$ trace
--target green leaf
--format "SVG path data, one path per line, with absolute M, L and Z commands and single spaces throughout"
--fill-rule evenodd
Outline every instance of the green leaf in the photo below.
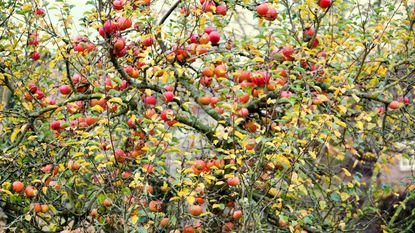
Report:
M 336 202 L 339 202 L 341 199 L 340 195 L 336 192 L 333 192 L 332 194 L 331 192 L 330 199 Z

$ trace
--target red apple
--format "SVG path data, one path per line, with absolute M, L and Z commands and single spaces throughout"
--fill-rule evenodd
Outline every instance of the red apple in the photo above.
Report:
M 115 10 L 119 10 L 123 9 L 123 1 L 121 0 L 115 0 L 113 3 L 113 7 Z
M 15 181 L 14 183 L 13 181 L 12 187 L 13 191 L 19 193 L 23 191 L 24 189 L 24 185 L 23 183 L 19 181 Z
M 320 7 L 324 9 L 330 7 L 332 4 L 332 0 L 320 0 L 319 3 Z
M 225 16 L 227 12 L 227 8 L 226 5 L 223 4 L 216 7 L 216 14 L 220 15 Z
M 123 50 L 126 44 L 124 39 L 122 38 L 115 38 L 114 41 L 114 48 L 116 51 L 120 51 Z
M 54 121 L 50 123 L 50 126 L 52 130 L 59 130 L 60 128 L 61 122 L 59 121 Z
M 156 97 L 154 96 L 149 96 L 145 97 L 144 103 L 150 105 L 156 105 L 157 101 Z
M 389 108 L 393 110 L 393 109 L 397 109 L 401 107 L 401 103 L 398 101 L 395 100 L 391 102 L 390 101 Z
M 45 14 L 45 10 L 42 8 L 36 8 L 35 13 L 35 14 L 39 16 L 43 16 Z
M 30 93 L 34 94 L 35 92 L 36 94 L 37 88 L 36 84 L 32 83 L 29 83 L 28 86 Z
M 39 99 L 40 100 L 44 98 L 45 95 L 44 95 L 43 91 L 42 91 L 38 89 L 35 94 L 36 94 L 38 100 Z
M 231 186 L 237 186 L 240 182 L 238 177 L 230 177 L 232 178 L 228 178 L 227 181 L 228 185 Z
M 70 94 L 72 90 L 71 89 L 70 85 L 63 85 L 59 87 L 59 92 L 64 95 L 66 95 Z
M 115 149 L 115 153 L 114 155 L 117 162 L 122 163 L 126 160 L 126 155 L 124 151 L 120 149 Z
M 141 39 L 141 41 L 143 45 L 143 46 L 147 47 L 152 45 L 153 43 L 153 38 L 151 36 L 147 35 L 148 36 L 143 36 Z
M 125 30 L 131 27 L 132 26 L 132 22 L 129 18 L 123 17 L 121 17 L 117 19 L 119 30 Z
M 166 121 L 169 120 L 170 120 L 174 118 L 174 114 L 173 110 L 170 109 L 166 109 L 164 110 L 160 113 L 160 117 L 161 119 Z
M 241 108 L 239 111 L 239 115 L 242 117 L 247 117 L 249 114 L 249 110 L 246 108 Z
M 32 59 L 32 60 L 36 61 L 40 59 L 40 53 L 36 51 L 33 51 L 30 55 L 30 56 Z
M 285 46 L 282 50 L 282 54 L 286 57 L 291 57 L 293 55 L 294 51 L 294 49 L 287 45 L 288 46 Z
M 269 21 L 274 21 L 278 16 L 278 14 L 275 8 L 269 8 L 266 14 L 265 15 L 265 19 Z
M 220 34 L 218 32 L 214 31 L 212 31 L 209 35 L 209 39 L 212 44 L 214 45 L 218 44 L 218 43 L 220 40 Z
M 219 77 L 225 78 L 227 73 L 227 70 L 225 65 L 219 65 L 215 68 L 214 72 L 217 78 L 221 78 Z
M 268 12 L 269 8 L 267 3 L 263 3 L 263 4 L 258 5 L 256 9 L 256 10 L 258 14 L 258 15 L 263 16 L 265 16 Z
M 166 102 L 170 102 L 173 101 L 174 97 L 174 96 L 173 92 L 169 91 L 165 92 L 164 92 L 162 96 L 162 100 Z

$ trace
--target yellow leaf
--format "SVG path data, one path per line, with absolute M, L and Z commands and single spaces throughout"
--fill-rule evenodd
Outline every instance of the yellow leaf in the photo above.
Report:
M 264 59 L 260 57 L 256 57 L 252 60 L 255 62 L 263 63 L 264 61 Z
M 220 208 L 222 206 L 219 204 L 213 204 L 212 208 L 215 209 L 216 208 Z
M 346 176 L 350 177 L 351 175 L 351 174 L 346 168 L 342 168 L 342 169 L 344 172 Z
M 78 152 L 74 154 L 73 157 L 78 157 L 83 155 L 85 153 L 81 152 Z
M 245 137 L 246 136 L 238 131 L 235 131 L 235 135 L 240 139 L 244 139 Z
M 353 99 L 357 102 L 360 102 L 360 98 L 355 94 L 352 94 Z
M 132 225 L 133 223 L 135 225 L 137 223 L 138 219 L 139 219 L 137 215 L 133 215 L 131 218 Z
M 113 97 L 115 98 L 111 98 L 109 101 L 109 102 L 114 103 L 122 104 L 123 103 L 122 99 L 118 97 Z
M 194 204 L 195 200 L 196 199 L 192 196 L 188 196 L 186 199 L 189 205 L 190 205 Z
M 343 192 L 340 194 L 342 201 L 346 201 L 349 197 L 349 194 L 348 194 L 344 192 Z
M 5 193 L 11 196 L 12 195 L 13 195 L 9 190 L 1 189 L 0 190 L 0 191 Z
M 31 219 L 31 215 L 30 214 L 26 214 L 24 217 L 24 218 L 26 221 L 30 221 Z
M 342 113 L 343 114 L 347 112 L 347 108 L 341 105 L 339 105 L 338 108 L 341 114 Z
M 42 186 L 42 193 L 46 195 L 48 187 L 44 186 L 43 188 Z
M 357 121 L 356 126 L 357 127 L 361 130 L 363 130 L 364 126 L 362 121 Z
M 217 186 L 222 185 L 224 184 L 224 181 L 219 181 L 215 183 L 215 185 L 219 185 Z
M 346 123 L 343 122 L 339 120 L 337 120 L 334 122 L 338 125 L 344 127 L 342 128 L 346 128 L 347 127 Z
M 189 194 L 189 190 L 186 188 L 184 189 L 183 189 L 178 192 L 178 196 L 181 197 L 183 197 Z
M 13 142 L 14 142 L 17 136 L 17 135 L 21 130 L 21 128 L 15 128 L 12 134 L 10 139 L 12 143 Z
M 180 200 L 180 197 L 175 196 L 175 197 L 170 198 L 170 201 L 173 201 Z
M 207 175 L 207 173 L 204 177 L 206 181 L 206 182 L 210 184 L 211 182 L 216 180 L 216 177 L 215 177 L 211 175 Z
M 95 105 L 94 107 L 90 108 L 93 112 L 94 111 L 100 112 L 104 110 L 100 105 Z

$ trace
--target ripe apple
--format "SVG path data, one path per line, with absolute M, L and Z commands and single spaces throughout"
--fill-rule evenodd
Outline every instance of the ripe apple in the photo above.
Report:
M 111 204 L 113 204 L 111 199 L 108 198 L 104 200 L 102 204 L 103 206 L 108 208 L 109 207 L 113 205 Z
M 219 114 L 223 114 L 224 112 L 224 108 L 220 107 L 215 107 L 215 109 L 214 107 L 215 111 L 219 113 Z
M 249 110 L 246 108 L 241 108 L 238 113 L 239 113 L 240 116 L 243 117 L 243 118 L 248 116 L 249 114 Z
M 132 26 L 132 22 L 129 18 L 123 17 L 121 17 L 117 19 L 118 26 L 119 30 L 125 30 L 131 27 Z
M 294 49 L 287 45 L 282 49 L 282 54 L 286 57 L 288 58 L 292 56 L 294 52 Z
M 188 209 L 188 211 L 191 215 L 196 216 L 198 216 L 202 214 L 203 212 L 203 207 L 199 205 L 191 205 Z
M 215 96 L 214 96 L 212 97 L 211 98 L 211 103 L 209 103 L 213 106 L 219 102 L 220 100 L 220 98 Z
M 204 76 L 200 78 L 200 84 L 204 86 L 211 86 L 212 82 L 212 79 L 213 78 Z
M 150 164 L 147 164 L 143 165 L 143 170 L 148 174 L 150 174 L 154 172 L 154 165 Z
M 202 73 L 204 76 L 211 77 L 214 75 L 214 69 L 210 66 L 206 67 L 202 70 Z
M 122 10 L 123 8 L 123 1 L 121 0 L 115 0 L 113 3 L 113 9 L 116 10 Z
M 36 196 L 37 192 L 37 190 L 32 186 L 27 186 L 25 190 L 25 194 L 27 198 L 31 198 Z
M 218 5 L 216 8 L 216 14 L 224 16 L 226 16 L 227 10 L 227 6 L 223 4 L 222 5 Z
M 145 117 L 149 119 L 151 119 L 153 115 L 157 114 L 156 113 L 155 109 L 151 108 L 152 109 L 147 109 L 145 113 Z
M 13 190 L 18 193 L 22 192 L 24 189 L 24 185 L 23 183 L 19 181 L 15 181 L 14 183 L 13 181 L 12 188 Z
M 263 16 L 265 16 L 268 12 L 269 8 L 267 3 L 263 3 L 263 4 L 258 5 L 256 9 L 256 10 L 258 14 L 258 15 Z
M 152 45 L 153 43 L 153 38 L 151 36 L 147 35 L 148 36 L 143 36 L 141 39 L 141 41 L 143 45 L 143 46 L 148 47 Z
M 305 30 L 303 32 L 303 40 L 307 42 L 314 36 L 315 32 L 315 30 L 313 26 L 309 26 L 311 27 L 305 28 Z
M 186 225 L 183 230 L 183 233 L 194 233 L 195 232 L 193 227 L 189 225 Z
M 320 7 L 324 9 L 330 7 L 332 4 L 332 0 L 320 0 L 319 3 Z
M 203 172 L 205 172 L 206 168 L 206 164 L 205 161 L 201 160 L 196 160 L 194 164 L 192 165 L 192 169 L 194 173 L 199 174 Z
M 276 9 L 272 7 L 271 8 L 270 7 L 265 15 L 265 19 L 269 21 L 273 21 L 278 17 L 278 13 Z
M 199 43 L 203 45 L 203 44 L 207 44 L 209 41 L 210 40 L 209 35 L 208 33 L 204 33 L 201 37 L 200 36 Z M 199 51 L 201 49 L 199 45 L 198 47 Z M 200 52 L 199 53 L 200 55 Z
M 150 105 L 155 105 L 157 104 L 157 100 L 155 96 L 149 96 L 145 97 L 144 103 Z
M 34 94 L 35 92 L 36 94 L 37 88 L 36 84 L 32 83 L 29 83 L 28 86 L 30 93 Z
M 59 87 L 59 90 L 61 94 L 66 95 L 70 94 L 72 90 L 71 91 L 71 86 L 69 85 L 63 85 Z
M 168 226 L 169 224 L 170 219 L 166 217 L 164 218 L 160 221 L 160 227 L 164 228 Z
M 381 114 L 385 112 L 385 108 L 383 107 L 378 107 L 376 110 L 378 114 Z
M 207 0 L 209 1 L 205 1 L 203 4 L 203 11 L 206 12 L 214 12 L 216 9 L 216 5 L 213 1 Z
M 39 203 L 33 203 L 30 205 L 31 209 L 32 209 L 36 212 L 34 213 L 40 213 L 41 211 L 41 204 Z
M 230 186 L 235 186 L 239 185 L 240 182 L 238 177 L 231 177 L 227 179 L 227 184 Z
M 233 231 L 232 230 L 234 226 L 235 225 L 231 222 L 229 222 L 225 223 L 222 227 L 222 231 L 227 232 Z
M 174 96 L 173 92 L 169 91 L 165 92 L 164 92 L 162 96 L 162 100 L 166 102 L 170 102 L 173 101 L 174 97 Z
M 32 59 L 32 60 L 36 61 L 40 59 L 40 53 L 36 51 L 33 51 L 30 55 L 30 56 Z
M 50 128 L 53 130 L 59 130 L 60 129 L 61 121 L 52 121 L 50 124 Z
M 122 163 L 126 160 L 126 155 L 124 151 L 120 149 L 115 149 L 115 153 L 114 155 L 117 162 Z
M 150 200 L 149 207 L 150 211 L 153 212 L 159 212 L 161 209 L 162 205 L 161 201 L 157 200 L 152 200 L 151 202 Z
M 49 209 L 49 206 L 46 204 L 42 204 L 41 207 L 41 212 L 43 213 L 47 213 Z
M 126 43 L 124 39 L 120 37 L 118 38 L 114 38 L 114 50 L 118 52 L 123 50 L 125 47 Z
M 215 68 L 214 72 L 217 78 L 221 78 L 219 77 L 225 78 L 227 73 L 227 69 L 225 65 L 219 65 Z
M 209 105 L 211 102 L 211 97 L 207 96 L 202 96 L 198 98 L 199 105 L 200 104 L 205 105 Z
M 190 11 L 188 7 L 184 6 L 183 6 L 180 11 L 180 15 L 181 14 L 185 16 L 189 16 L 190 15 Z
M 391 102 L 390 103 L 388 107 L 393 110 L 396 109 L 400 108 L 401 107 L 401 103 L 398 101 L 395 100 Z
M 235 210 L 232 214 L 232 218 L 235 220 L 240 219 L 242 216 L 242 211 L 240 210 Z
M 39 16 L 43 16 L 45 14 L 45 10 L 42 8 L 36 8 L 35 13 L 35 14 Z
M 209 38 L 210 42 L 214 45 L 217 45 L 221 38 L 220 39 L 220 34 L 218 32 L 214 31 L 213 31 L 209 34 Z
M 90 214 L 91 217 L 95 219 L 97 217 L 98 213 L 97 209 L 93 208 L 95 209 L 91 209 Z

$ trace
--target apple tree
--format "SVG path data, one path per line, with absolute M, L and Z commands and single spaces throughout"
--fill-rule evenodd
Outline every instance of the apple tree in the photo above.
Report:
M 0 2 L 0 83 L 9 96 L 1 105 L 0 174 L 0 205 L 7 216 L 6 228 L 11 231 L 68 232 L 271 232 L 400 232 L 414 228 L 413 213 L 405 211 L 405 206 L 415 198 L 412 181 L 400 184 L 396 190 L 378 180 L 400 156 L 410 158 L 413 147 L 414 128 L 415 41 L 414 37 L 415 3 L 405 0 L 294 0 L 191 0 L 187 1 L 117 0 L 92 0 L 76 3 L 85 5 L 81 20 L 73 20 L 74 5 L 67 1 L 7 0 Z M 404 199 L 386 212 L 381 206 L 382 198 L 398 190 L 407 192 Z

